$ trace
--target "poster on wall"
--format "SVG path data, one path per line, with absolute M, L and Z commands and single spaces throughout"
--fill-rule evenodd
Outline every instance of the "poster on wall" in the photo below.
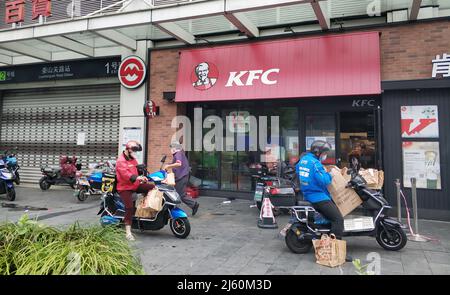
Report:
M 133 140 L 137 141 L 143 145 L 143 136 L 142 129 L 138 127 L 124 127 L 123 130 L 122 144 L 122 148 L 125 149 L 126 144 L 131 140 Z M 139 163 L 143 163 L 143 153 L 141 152 L 137 152 L 136 155 Z
M 403 147 L 403 182 L 405 187 L 411 187 L 411 178 L 416 178 L 416 187 L 424 189 L 441 189 L 440 163 L 439 142 L 403 142 L 402 149 Z
M 437 105 L 423 105 L 421 106 L 401 106 L 401 126 L 402 138 L 439 138 L 438 109 Z
M 249 131 L 250 117 L 250 113 L 247 111 L 233 111 L 229 113 L 230 120 L 229 121 L 229 131 L 235 133 L 248 133 Z

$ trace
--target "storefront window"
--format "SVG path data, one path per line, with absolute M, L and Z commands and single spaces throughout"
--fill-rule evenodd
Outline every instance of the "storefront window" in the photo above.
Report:
M 335 115 L 329 114 L 315 114 L 313 115 L 308 115 L 305 117 L 306 131 L 306 137 L 305 141 L 307 151 L 315 140 L 322 140 L 328 142 L 332 147 L 332 151 L 328 155 L 327 159 L 323 163 L 328 165 L 332 164 L 336 164 L 336 151 L 335 140 L 336 126 Z
M 253 102 L 251 103 L 242 103 L 231 108 L 222 108 L 218 105 L 202 106 L 203 119 L 210 115 L 216 115 L 222 118 L 224 125 L 224 135 L 226 134 L 227 128 L 234 133 L 234 140 L 233 151 L 221 151 L 213 152 L 199 151 L 190 153 L 190 159 L 192 170 L 193 180 L 203 188 L 210 189 L 216 189 L 238 191 L 250 191 L 254 190 L 254 177 L 261 168 L 260 163 L 265 158 L 261 158 L 262 152 L 259 146 L 259 132 L 257 136 L 255 143 L 258 151 L 254 151 L 250 146 L 251 142 L 249 129 L 244 120 L 240 121 L 236 120 L 226 125 L 226 117 L 239 117 L 253 116 L 259 121 L 260 116 L 266 116 L 268 119 L 268 137 L 270 137 L 272 131 L 270 125 L 272 116 L 278 117 L 280 137 L 277 141 L 281 145 L 271 148 L 277 154 L 275 158 L 279 161 L 292 161 L 294 164 L 298 159 L 299 153 L 298 120 L 298 111 L 297 107 L 272 107 L 264 105 L 264 107 L 258 106 Z M 206 134 L 211 129 L 204 129 L 202 134 Z

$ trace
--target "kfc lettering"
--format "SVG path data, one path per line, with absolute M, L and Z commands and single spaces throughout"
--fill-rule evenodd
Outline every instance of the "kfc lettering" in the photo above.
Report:
M 270 80 L 268 76 L 272 73 L 279 73 L 280 69 L 272 69 L 265 71 L 261 70 L 243 71 L 239 72 L 239 74 L 236 72 L 231 72 L 225 87 L 232 87 L 233 85 L 240 86 L 252 86 L 254 80 L 260 79 L 261 83 L 268 85 L 272 85 L 277 84 L 277 80 Z M 241 79 L 246 77 L 244 76 L 248 76 L 244 85 Z
M 256 42 L 186 50 L 181 50 L 178 71 L 175 102 L 236 100 L 249 99 L 265 99 L 315 97 L 353 95 L 375 95 L 381 93 L 379 34 L 374 32 L 323 36 L 318 37 Z M 358 107 L 368 103 L 357 102 Z

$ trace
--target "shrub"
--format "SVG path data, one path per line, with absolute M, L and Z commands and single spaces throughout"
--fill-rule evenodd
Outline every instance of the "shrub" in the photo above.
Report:
M 14 274 L 18 275 L 31 274 L 41 275 L 88 274 L 114 275 L 143 274 L 143 269 L 129 245 L 122 230 L 116 227 L 110 226 L 103 227 L 99 225 L 95 226 L 83 227 L 76 223 L 65 229 L 60 229 L 44 225 L 30 219 L 24 214 L 16 224 L 9 222 L 0 225 L 0 275 Z

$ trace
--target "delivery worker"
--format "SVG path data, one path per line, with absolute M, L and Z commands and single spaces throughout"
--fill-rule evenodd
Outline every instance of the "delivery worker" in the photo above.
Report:
M 332 181 L 332 177 L 325 169 L 321 162 L 323 162 L 327 157 L 328 152 L 332 149 L 330 144 L 324 141 L 318 140 L 313 142 L 308 153 L 304 154 L 296 166 L 297 176 L 298 174 L 302 193 L 306 201 L 312 203 L 313 207 L 331 222 L 331 231 L 338 239 L 342 238 L 344 227 L 344 220 L 342 215 L 333 201 L 328 191 L 327 187 Z
M 181 199 L 186 205 L 192 209 L 192 216 L 195 215 L 199 207 L 199 203 L 190 197 L 186 195 L 186 191 L 187 185 L 189 181 L 190 167 L 189 163 L 182 146 L 178 141 L 175 141 L 170 144 L 170 150 L 173 156 L 172 164 L 165 165 L 164 169 L 173 169 L 175 176 L 175 188 Z
M 135 192 L 147 195 L 146 194 L 156 186 L 152 183 L 148 183 L 147 177 L 143 176 L 139 176 L 137 168 L 138 163 L 136 159 L 136 152 L 142 151 L 142 146 L 136 141 L 129 141 L 126 145 L 125 150 L 120 155 L 117 160 L 116 165 L 117 190 L 125 206 L 125 215 L 124 220 L 126 232 L 126 238 L 131 241 L 134 241 L 135 239 L 131 232 L 132 219 L 134 214 L 134 210 L 133 193 Z

